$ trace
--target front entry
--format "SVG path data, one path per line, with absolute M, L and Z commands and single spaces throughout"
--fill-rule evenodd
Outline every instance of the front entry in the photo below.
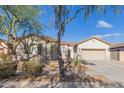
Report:
M 71 56 L 71 52 L 72 51 L 68 50 L 67 55 L 68 58 L 72 57 Z

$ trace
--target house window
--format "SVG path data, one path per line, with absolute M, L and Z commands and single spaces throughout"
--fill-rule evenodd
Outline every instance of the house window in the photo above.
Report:
M 30 53 L 32 54 L 36 54 L 37 52 L 37 47 L 35 43 L 32 43 L 30 46 Z
M 42 53 L 43 45 L 42 44 L 38 44 L 37 50 L 39 51 L 37 51 L 40 56 Z
M 30 49 L 29 48 L 28 44 L 26 42 L 24 45 L 24 52 L 25 54 L 29 54 Z
M 68 49 L 67 56 L 69 59 L 71 57 L 71 53 L 70 49 Z

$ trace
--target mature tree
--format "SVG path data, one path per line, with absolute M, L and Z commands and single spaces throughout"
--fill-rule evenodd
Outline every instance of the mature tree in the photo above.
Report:
M 60 44 L 61 42 L 61 38 L 65 31 L 65 29 L 67 25 L 68 24 L 74 19 L 76 18 L 79 13 L 82 13 L 83 17 L 81 17 L 85 20 L 86 20 L 88 16 L 89 16 L 95 12 L 101 13 L 103 14 L 107 13 L 106 12 L 107 7 L 110 11 L 111 7 L 115 14 L 119 13 L 121 8 L 119 7 L 121 6 L 93 6 L 95 5 L 90 6 L 92 5 L 88 6 L 90 5 L 84 6 L 80 6 L 80 8 L 75 11 L 74 15 L 71 14 L 70 11 L 71 13 L 69 6 L 65 6 L 59 5 L 57 6 L 53 6 L 55 17 L 55 26 L 58 31 L 57 36 L 57 44 L 58 60 L 60 73 L 60 77 L 63 78 L 65 74 L 64 73 L 64 62 L 62 58 L 61 48 Z M 72 16 L 69 16 L 70 13 Z
M 63 78 L 64 76 L 64 62 L 62 58 L 61 47 L 60 45 L 61 41 L 61 37 L 64 32 L 65 29 L 64 24 L 68 17 L 69 12 L 66 6 L 62 6 L 60 5 L 58 6 L 54 6 L 55 20 L 55 26 L 58 31 L 57 38 L 57 48 L 58 58 L 57 56 L 58 60 L 60 73 L 60 77 Z
M 76 17 L 79 13 L 80 11 L 84 10 L 84 14 L 86 18 L 87 17 L 91 11 L 91 8 L 93 11 L 94 6 L 87 6 L 86 8 L 84 7 L 79 8 L 72 17 L 69 16 L 70 8 L 69 10 L 68 6 L 57 5 L 59 6 L 54 6 L 55 21 L 55 26 L 58 31 L 57 36 L 57 46 L 58 60 L 60 73 L 60 77 L 63 78 L 65 76 L 64 71 L 64 62 L 62 58 L 61 47 L 61 39 L 62 35 L 64 35 L 65 28 L 67 24 L 71 22 L 72 20 L 76 18 Z
M 38 15 L 40 14 L 40 10 L 39 6 L 0 6 L 0 32 L 1 36 L 5 38 L 6 39 L 6 43 L 8 47 L 9 53 L 15 56 L 16 54 L 16 50 L 17 44 L 21 41 L 16 39 L 18 38 L 16 37 L 21 37 L 33 32 L 33 33 L 36 32 L 40 32 L 42 28 L 40 23 L 38 19 Z

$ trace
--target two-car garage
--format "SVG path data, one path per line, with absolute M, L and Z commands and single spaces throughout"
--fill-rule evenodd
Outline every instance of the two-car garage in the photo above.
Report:
M 83 59 L 88 60 L 105 60 L 106 58 L 105 59 L 106 55 L 105 57 L 106 52 L 105 54 L 105 49 L 82 49 L 82 53 Z
M 109 53 L 110 44 L 106 42 L 105 41 L 95 37 L 93 37 L 91 38 L 81 42 L 78 44 L 78 48 L 79 58 L 80 58 L 84 60 L 106 60 L 110 59 L 110 51 Z

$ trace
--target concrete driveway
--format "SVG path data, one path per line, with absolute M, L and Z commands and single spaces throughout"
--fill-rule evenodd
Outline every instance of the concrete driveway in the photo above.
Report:
M 92 71 L 87 72 L 87 74 L 92 75 L 103 75 L 104 76 L 113 82 L 118 82 L 120 84 L 124 85 L 124 62 L 109 61 L 85 61 L 96 71 L 92 72 Z

